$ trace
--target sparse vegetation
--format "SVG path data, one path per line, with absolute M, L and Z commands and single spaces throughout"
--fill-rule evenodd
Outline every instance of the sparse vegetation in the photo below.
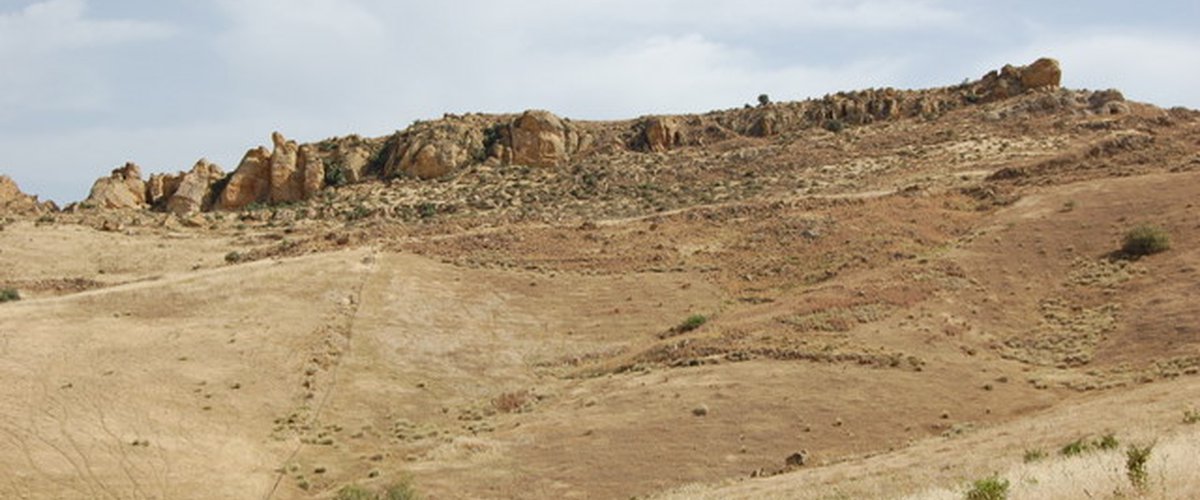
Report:
M 0 303 L 10 302 L 22 300 L 20 294 L 16 289 L 10 288 L 0 289 Z
M 1096 440 L 1094 444 L 1097 449 L 1102 450 L 1111 450 L 1119 448 L 1119 442 L 1113 433 L 1108 433 Z
M 1148 225 L 1140 225 L 1126 233 L 1121 251 L 1127 256 L 1135 258 L 1159 253 L 1170 249 L 1170 238 L 1166 231 L 1156 226 Z
M 344 487 L 339 490 L 334 498 L 337 500 L 415 500 L 420 498 L 408 480 L 404 480 L 388 485 L 378 492 L 359 485 L 349 485 Z
M 1024 463 L 1032 463 L 1040 461 L 1047 457 L 1047 453 L 1040 449 L 1031 449 L 1025 451 L 1023 458 Z
M 1200 423 L 1200 409 L 1194 408 L 1190 409 L 1186 410 L 1185 409 L 1182 422 L 1185 424 L 1193 424 Z
M 232 264 L 240 262 L 243 258 L 242 254 L 236 251 L 232 251 L 227 253 L 224 257 L 225 262 Z
M 975 481 L 965 495 L 965 500 L 1006 500 L 1008 497 L 1010 482 L 1006 479 L 993 475 L 993 476 Z
M 1065 445 L 1060 450 L 1060 455 L 1065 456 L 1077 456 L 1082 454 L 1090 449 L 1090 445 L 1082 437 Z
M 839 133 L 845 130 L 846 126 L 845 123 L 840 120 L 835 119 L 831 119 L 824 122 L 823 126 L 825 130 L 835 133 Z
M 506 392 L 501 394 L 492 401 L 493 406 L 499 411 L 503 413 L 516 413 L 521 411 L 532 401 L 532 394 L 527 390 L 520 390 L 522 391 Z
M 688 317 L 684 322 L 678 325 L 676 329 L 680 332 L 689 332 L 699 328 L 708 322 L 708 316 L 697 314 Z
M 324 181 L 327 186 L 338 187 L 342 187 L 348 183 L 348 178 L 344 166 L 339 163 L 330 162 L 326 159 Z
M 1139 492 L 1145 492 L 1149 486 L 1149 474 L 1147 466 L 1153 447 L 1153 445 L 1140 446 L 1132 445 L 1126 451 L 1126 474 L 1132 486 Z

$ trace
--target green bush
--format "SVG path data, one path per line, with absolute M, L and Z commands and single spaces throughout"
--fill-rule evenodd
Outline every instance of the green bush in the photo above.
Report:
M 340 163 L 326 163 L 324 181 L 327 186 L 338 187 L 345 186 L 348 182 L 345 168 Z
M 828 131 L 835 133 L 839 133 L 843 131 L 846 127 L 845 123 L 840 120 L 835 119 L 831 119 L 824 122 L 823 127 Z
M 1097 439 L 1094 444 L 1095 447 L 1101 450 L 1111 450 L 1119 448 L 1119 442 L 1113 433 L 1109 433 Z
M 17 301 L 21 300 L 21 296 L 17 290 L 12 288 L 6 288 L 4 289 L 0 289 L 0 303 L 10 302 Z
M 992 477 L 976 480 L 966 494 L 966 500 L 1006 500 L 1008 497 L 1008 492 L 1010 485 L 1009 481 L 994 475 Z
M 1162 252 L 1170 249 L 1170 239 L 1166 231 L 1158 227 L 1149 225 L 1140 225 L 1130 230 L 1125 236 L 1122 251 L 1125 255 L 1135 257 L 1145 256 Z
M 1131 445 L 1126 452 L 1126 468 L 1127 476 L 1134 488 L 1139 491 L 1144 492 L 1148 489 L 1149 483 L 1149 474 L 1147 469 L 1147 465 L 1153 446 L 1149 445 L 1142 447 Z
M 1060 450 L 1060 455 L 1067 456 L 1076 456 L 1090 450 L 1090 444 L 1086 442 L 1083 437 L 1063 446 Z
M 687 332 L 695 330 L 707 323 L 708 319 L 706 316 L 697 314 L 689 317 L 676 328 L 680 332 Z

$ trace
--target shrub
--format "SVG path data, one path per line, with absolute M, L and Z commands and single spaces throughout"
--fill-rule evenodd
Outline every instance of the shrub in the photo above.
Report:
M 349 485 L 340 489 L 337 493 L 335 499 L 338 500 L 374 500 L 377 498 L 374 493 L 361 486 L 355 485 Z
M 1139 257 L 1159 253 L 1168 250 L 1170 246 L 1170 239 L 1167 233 L 1159 227 L 1147 225 L 1139 225 L 1125 234 L 1122 251 L 1126 256 Z
M 1024 463 L 1031 463 L 1039 461 L 1044 459 L 1048 456 L 1043 450 L 1037 449 L 1031 449 L 1025 451 L 1023 459 L 1024 459 Z
M 1135 489 L 1142 492 L 1146 491 L 1149 485 L 1149 476 L 1147 468 L 1147 463 L 1154 445 L 1141 446 L 1131 445 L 1126 451 L 1126 468 L 1127 476 Z
M 1008 480 L 993 475 L 992 477 L 976 480 L 966 494 L 966 500 L 1004 500 L 1008 498 L 1008 492 L 1010 484 Z
M 1182 422 L 1185 424 L 1193 424 L 1200 423 L 1200 409 L 1192 408 L 1194 409 L 1185 410 Z
M 687 332 L 695 330 L 707 323 L 708 319 L 706 316 L 697 314 L 689 317 L 676 328 L 679 332 Z
M 1082 437 L 1064 446 L 1060 449 L 1060 454 L 1064 456 L 1075 456 L 1080 455 L 1090 449 L 1090 446 Z
M 359 485 L 348 485 L 340 489 L 334 498 L 337 500 L 415 500 L 419 498 L 415 490 L 407 479 L 391 484 L 385 487 L 382 491 L 376 492 Z
M 21 296 L 17 290 L 12 288 L 6 288 L 4 289 L 0 289 L 0 303 L 10 302 L 17 301 L 21 300 Z
M 760 106 L 767 106 L 772 102 L 768 94 L 760 94 L 757 99 Z
M 348 182 L 345 168 L 339 163 L 327 163 L 324 177 L 324 181 L 327 186 L 338 187 L 345 186 Z
M 224 259 L 226 262 L 231 264 L 240 262 L 243 258 L 242 254 L 236 251 L 231 251 L 224 256 Z
M 845 123 L 840 120 L 835 119 L 831 119 L 824 122 L 823 127 L 828 131 L 835 133 L 839 133 L 843 131 L 846 127 Z
M 1094 444 L 1095 447 L 1101 450 L 1112 450 L 1119 447 L 1119 442 L 1113 433 L 1109 433 L 1097 439 Z

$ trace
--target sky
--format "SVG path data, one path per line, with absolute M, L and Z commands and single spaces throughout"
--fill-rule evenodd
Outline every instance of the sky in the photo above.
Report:
M 1159 105 L 1200 108 L 1200 2 L 909 0 L 440 0 L 0 0 L 0 173 L 14 178 L 24 191 L 63 203 L 84 199 L 94 179 L 131 160 L 145 173 L 187 170 L 201 157 L 233 170 L 247 149 L 268 143 L 272 130 L 303 142 L 354 133 L 378 137 L 445 113 L 503 112 L 542 108 L 573 119 L 615 119 L 665 113 L 695 113 L 741 106 L 766 92 L 775 101 L 804 99 L 838 91 L 875 87 L 917 88 L 957 84 L 1008 63 L 1026 64 L 1044 55 L 1061 60 L 1064 87 L 1121 90 L 1128 98 Z

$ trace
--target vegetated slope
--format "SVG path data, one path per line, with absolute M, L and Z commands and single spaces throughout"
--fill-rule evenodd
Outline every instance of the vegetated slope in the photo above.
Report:
M 0 305 L 0 376 L 17 382 L 0 387 L 0 443 L 0 492 L 12 497 L 329 498 L 347 484 L 379 489 L 405 480 L 432 498 L 613 498 L 675 490 L 684 497 L 895 496 L 941 484 L 951 488 L 1020 462 L 1022 452 L 1109 431 L 1128 441 L 1169 435 L 1196 392 L 1197 353 L 1197 209 L 1200 127 L 1195 113 L 1114 100 L 1113 95 L 1048 88 L 1003 97 L 956 88 L 956 105 L 827 127 L 825 116 L 760 134 L 675 142 L 668 148 L 622 148 L 540 169 L 497 160 L 463 164 L 438 181 L 406 177 L 350 184 L 298 202 L 182 216 L 141 210 L 83 209 L 11 220 L 0 234 L 0 286 L 31 290 L 27 300 Z M 1148 222 L 1170 234 L 1171 250 L 1137 260 L 1117 258 L 1124 231 Z M 808 117 L 819 106 L 784 103 L 728 114 Z M 626 130 L 630 123 L 590 124 L 591 130 Z M 784 460 L 801 451 L 806 465 L 788 470 Z M 669 117 L 678 124 L 723 118 Z

